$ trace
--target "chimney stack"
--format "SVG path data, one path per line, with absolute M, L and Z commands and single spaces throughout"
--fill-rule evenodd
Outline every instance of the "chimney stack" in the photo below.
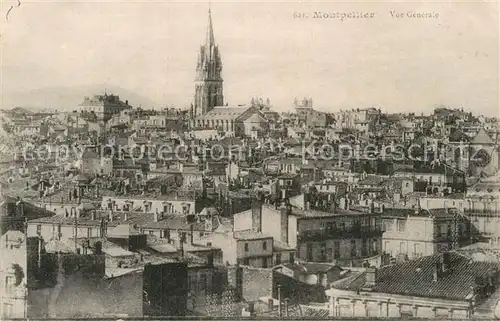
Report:
M 192 222 L 190 225 L 190 241 L 191 245 L 194 245 L 194 225 Z
M 442 270 L 443 273 L 447 273 L 450 270 L 451 266 L 451 253 L 449 252 L 443 252 L 440 257 L 441 266 Z
M 288 230 L 289 229 L 288 224 L 288 217 L 290 210 L 291 209 L 287 206 L 280 208 L 281 220 L 280 225 L 281 237 L 281 241 L 287 244 L 289 243 L 289 239 Z
M 261 232 L 262 230 L 262 203 L 260 200 L 256 199 L 252 199 L 251 209 L 252 213 L 252 230 L 255 232 Z
M 273 311 L 274 307 L 274 300 L 271 298 L 269 298 L 268 301 L 268 311 Z
M 285 299 L 284 300 L 284 313 L 285 315 L 283 316 L 288 317 L 289 315 L 288 316 L 288 311 L 289 299 L 287 298 Z
M 415 215 L 419 215 L 421 210 L 420 201 L 420 199 L 417 200 L 417 205 L 415 207 Z
M 371 287 L 375 286 L 376 282 L 377 272 L 377 268 L 374 268 L 370 267 L 366 269 L 366 280 L 365 285 L 369 287 Z

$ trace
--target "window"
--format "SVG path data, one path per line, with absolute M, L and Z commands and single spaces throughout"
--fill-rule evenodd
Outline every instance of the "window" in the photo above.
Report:
M 248 252 L 249 251 L 249 247 L 247 242 L 246 244 L 245 242 L 244 247 L 245 252 Z
M 398 220 L 398 231 L 402 232 L 405 231 L 406 223 L 406 221 L 404 220 Z
M 364 257 L 368 256 L 368 249 L 369 251 L 368 246 L 367 239 L 363 239 L 362 242 L 362 256 Z
M 267 243 L 265 240 L 262 245 L 263 249 L 263 250 L 267 250 Z
M 351 257 L 356 257 L 357 255 L 356 241 L 355 240 L 351 240 Z
M 200 289 L 201 291 L 205 291 L 207 288 L 207 275 L 203 273 L 203 274 L 200 275 Z
M 7 289 L 11 287 L 14 283 L 13 281 L 13 277 L 11 276 L 6 276 L 5 279 L 5 288 Z
M 406 254 L 406 249 L 405 242 L 400 242 L 400 254 Z
M 294 261 L 295 253 L 290 253 L 289 258 L 290 256 L 290 262 L 293 263 Z
M 39 224 L 36 226 L 37 234 L 40 235 L 41 235 L 41 224 Z
M 149 232 L 149 235 L 153 235 L 154 233 L 153 229 L 152 231 L 151 229 Z
M 334 258 L 336 259 L 340 258 L 340 242 L 336 241 L 335 243 L 334 241 Z
M 247 258 L 243 259 L 243 265 L 244 265 L 248 266 L 249 264 L 249 260 L 250 259 Z
M 413 317 L 413 314 L 412 307 L 408 305 L 401 305 L 400 310 L 400 314 L 402 318 Z
M 378 242 L 377 240 L 373 240 L 372 243 L 372 255 L 377 255 L 378 253 Z
M 441 225 L 440 228 L 440 232 L 439 236 L 445 236 L 447 232 L 447 226 L 445 225 Z
M 92 237 L 92 228 L 87 228 L 87 237 L 90 237 L 88 238 Z
M 277 253 L 276 256 L 276 265 L 280 265 L 281 263 L 281 253 Z
M 307 245 L 307 260 L 310 261 L 314 261 L 313 258 L 313 244 L 309 243 Z
M 3 317 L 6 318 L 11 318 L 13 315 L 13 304 L 9 303 L 3 303 Z

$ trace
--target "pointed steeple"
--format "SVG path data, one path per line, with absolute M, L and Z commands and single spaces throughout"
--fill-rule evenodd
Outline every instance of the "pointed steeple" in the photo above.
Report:
M 209 54 L 211 50 L 211 47 L 215 45 L 215 42 L 213 28 L 211 16 L 211 10 L 209 5 L 208 14 L 208 21 L 206 38 L 205 45 L 205 50 L 207 54 Z
M 204 114 L 209 111 L 215 106 L 223 106 L 223 89 L 221 73 L 222 69 L 222 62 L 217 44 L 215 42 L 210 6 L 209 5 L 208 14 L 208 23 L 206 32 L 205 43 L 200 48 L 196 71 L 195 97 L 194 106 L 194 114 L 197 116 Z

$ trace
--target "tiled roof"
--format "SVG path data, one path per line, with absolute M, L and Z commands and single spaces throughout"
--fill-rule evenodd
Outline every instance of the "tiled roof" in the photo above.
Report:
M 361 180 L 356 184 L 361 185 L 377 186 L 380 185 L 384 180 L 385 179 L 377 175 L 368 175 L 363 179 Z
M 306 262 L 302 263 L 289 263 L 283 264 L 283 266 L 301 273 L 310 274 L 325 273 L 329 271 L 333 268 L 337 268 L 341 270 L 343 270 L 339 267 L 335 267 L 337 266 L 335 264 L 327 263 L 315 263 Z
M 482 262 L 475 262 L 466 257 L 455 252 L 449 252 L 451 265 L 449 274 L 441 277 L 435 282 L 433 276 L 436 264 L 440 261 L 440 254 L 425 257 L 381 268 L 377 272 L 375 285 L 370 289 L 374 292 L 405 295 L 410 296 L 428 297 L 455 300 L 464 300 L 471 294 L 472 290 L 476 285 L 476 277 L 486 277 L 494 270 L 500 267 L 500 263 Z M 339 289 L 356 291 L 365 288 L 366 276 L 365 272 L 360 273 L 354 273 L 350 276 L 333 283 L 333 287 Z
M 347 210 L 337 209 L 335 213 L 326 212 L 315 210 L 305 210 L 297 208 L 292 208 L 292 214 L 300 217 L 307 218 L 331 217 L 334 216 L 356 215 L 366 215 L 370 213 L 368 213 L 354 210 Z
M 154 220 L 154 213 L 132 212 L 113 212 L 113 221 L 108 221 L 107 223 L 108 227 L 118 226 L 123 223 L 133 225 L 131 226 L 137 225 L 137 228 L 152 229 L 179 229 L 186 230 L 190 228 L 190 226 L 185 217 L 173 214 L 161 215 L 156 223 Z M 53 215 L 55 216 L 39 218 L 28 221 L 29 223 L 52 224 L 72 225 L 75 224 L 75 217 L 66 217 L 63 215 Z M 89 216 L 79 217 L 77 221 L 79 226 L 100 226 L 101 222 L 101 217 L 107 220 L 109 213 L 108 211 L 97 211 L 97 219 L 93 220 Z M 194 230 L 199 231 L 204 231 L 205 227 L 203 223 L 194 223 Z M 127 221 L 123 220 L 126 213 L 127 215 Z
M 282 251 L 286 251 L 295 250 L 295 247 L 289 246 L 289 245 L 285 243 L 280 241 L 281 240 L 274 239 L 273 242 L 273 251 L 279 252 Z
M 212 110 L 205 114 L 196 118 L 196 120 L 215 119 L 222 119 L 233 120 L 237 118 L 250 108 L 251 107 L 214 107 Z
M 256 240 L 260 239 L 273 238 L 260 232 L 256 232 L 251 230 L 245 230 L 243 231 L 235 231 L 234 234 L 233 233 L 235 239 L 242 240 Z

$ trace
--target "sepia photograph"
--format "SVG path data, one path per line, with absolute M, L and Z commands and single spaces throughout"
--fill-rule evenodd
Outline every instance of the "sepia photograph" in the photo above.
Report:
M 496 319 L 500 319 L 500 14 L 498 1 L 467 2 L 441 1 L 311 1 L 3 0 L 0 10 L 0 320 L 56 320 L 263 319 Z

